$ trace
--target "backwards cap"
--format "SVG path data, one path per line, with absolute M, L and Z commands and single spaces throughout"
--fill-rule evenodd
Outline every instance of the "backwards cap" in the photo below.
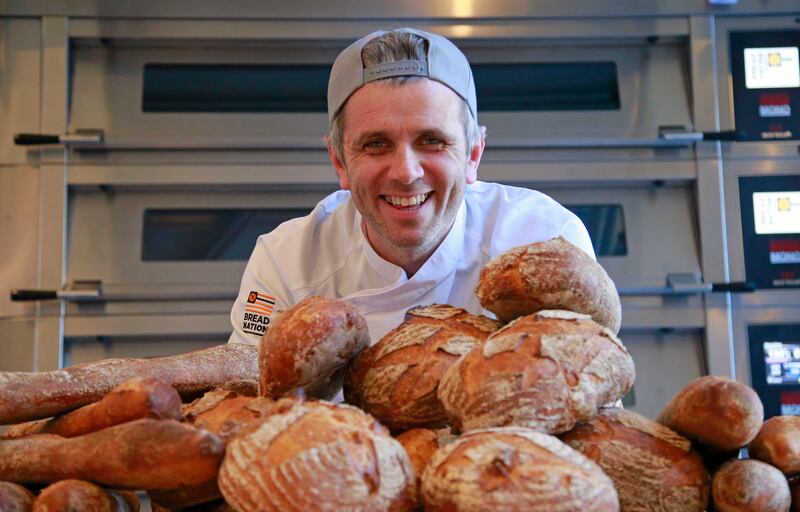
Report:
M 389 32 L 387 31 L 376 31 L 356 41 L 341 52 L 334 62 L 329 80 L 327 97 L 329 124 L 350 96 L 359 88 L 371 81 L 398 76 L 421 76 L 440 82 L 452 90 L 467 102 L 473 117 L 477 120 L 477 104 L 475 86 L 470 66 L 465 56 L 453 43 L 440 35 L 409 28 L 402 28 L 395 31 L 417 34 L 428 42 L 427 63 L 415 60 L 381 64 L 365 68 L 361 56 L 362 49 L 370 41 Z

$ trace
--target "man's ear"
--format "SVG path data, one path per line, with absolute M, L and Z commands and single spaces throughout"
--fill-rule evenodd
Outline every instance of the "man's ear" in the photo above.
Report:
M 477 170 L 479 166 L 485 146 L 486 126 L 480 126 L 480 133 L 473 147 L 472 147 L 468 156 L 465 178 L 466 183 L 469 184 L 474 183 L 477 179 Z
M 340 188 L 344 190 L 350 190 L 350 184 L 346 169 L 344 165 L 327 139 L 326 144 L 329 157 L 339 179 Z

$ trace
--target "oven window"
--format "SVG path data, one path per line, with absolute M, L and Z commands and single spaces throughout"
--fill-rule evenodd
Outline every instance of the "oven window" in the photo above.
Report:
M 573 62 L 494 64 L 473 64 L 472 68 L 475 80 L 479 112 L 494 111 L 553 111 L 620 110 L 620 99 L 616 65 L 612 60 L 605 62 Z
M 160 64 L 150 63 L 145 65 L 142 104 L 142 112 L 327 112 L 326 96 L 330 65 L 256 65 Z
M 144 213 L 142 261 L 215 261 L 248 260 L 259 235 L 269 232 L 281 223 L 294 218 L 306 215 L 310 212 L 310 208 L 285 208 L 281 209 L 147 209 Z
M 595 253 L 598 257 L 605 256 L 624 256 L 628 254 L 623 209 L 621 205 L 564 205 L 579 217 L 586 227 L 591 237 Z

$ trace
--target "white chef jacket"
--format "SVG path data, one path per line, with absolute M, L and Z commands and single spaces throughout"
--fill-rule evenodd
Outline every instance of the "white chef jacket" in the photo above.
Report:
M 481 268 L 494 257 L 514 247 L 561 236 L 595 258 L 588 231 L 578 217 L 545 194 L 528 189 L 478 181 L 466 186 L 464 198 L 448 235 L 420 269 L 409 279 L 403 269 L 381 258 L 370 245 L 362 231 L 362 217 L 351 200 L 349 191 L 340 190 L 326 197 L 306 216 L 285 222 L 269 233 L 260 236 L 244 273 L 239 293 L 231 313 L 233 329 L 229 342 L 256 344 L 278 312 L 312 295 L 343 299 L 357 307 L 366 320 L 373 344 L 404 320 L 405 311 L 415 306 L 437 303 L 461 307 L 474 314 L 493 315 L 482 308 L 474 292 Z

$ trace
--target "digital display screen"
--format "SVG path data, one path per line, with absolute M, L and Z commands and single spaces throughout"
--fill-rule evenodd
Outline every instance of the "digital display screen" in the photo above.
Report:
M 770 385 L 795 385 L 800 384 L 800 340 L 796 343 L 789 343 L 770 341 L 768 342 L 763 342 L 763 351 L 766 370 L 766 382 Z
M 800 191 L 770 191 L 768 192 L 753 192 L 752 196 L 754 211 L 754 224 L 756 234 L 800 234 Z
M 745 84 L 747 89 L 790 88 L 800 87 L 800 62 L 798 58 L 798 47 L 771 47 L 767 48 L 744 48 Z

